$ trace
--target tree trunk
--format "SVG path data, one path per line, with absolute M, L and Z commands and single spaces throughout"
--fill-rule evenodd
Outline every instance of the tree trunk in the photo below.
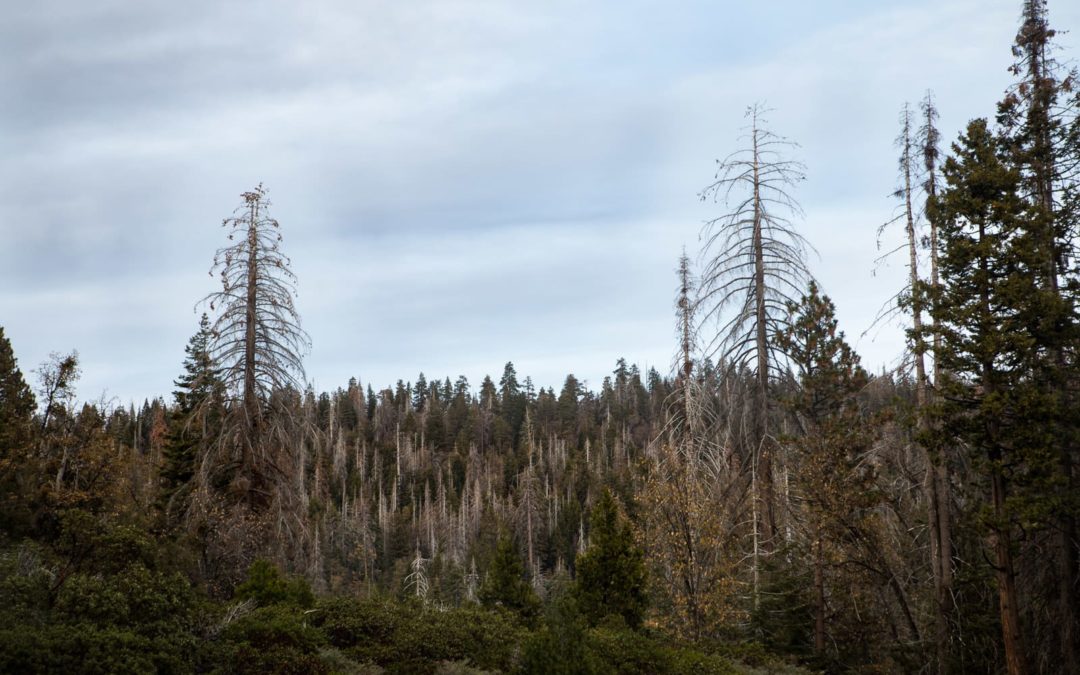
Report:
M 949 671 L 948 655 L 949 633 L 949 620 L 952 604 L 952 558 L 950 500 L 950 483 L 946 450 L 935 438 L 935 447 L 927 454 L 929 459 L 926 479 L 930 505 L 929 519 L 931 546 L 931 558 L 935 589 L 935 652 L 938 675 L 946 675 Z M 937 218 L 929 217 L 930 284 L 935 294 L 939 288 Z M 939 355 L 941 350 L 941 334 L 939 322 L 935 316 L 932 327 L 933 378 L 932 383 L 934 388 L 941 386 L 941 371 Z M 936 178 L 935 147 L 924 148 L 924 155 L 927 159 L 926 195 L 929 204 L 936 198 Z M 926 124 L 932 136 L 934 112 L 929 98 L 926 108 Z M 924 386 L 927 397 L 926 403 L 937 394 Z
M 761 185 L 758 140 L 758 132 L 755 119 L 752 133 L 754 201 L 753 216 L 753 237 L 755 309 L 755 333 L 757 377 L 757 432 L 755 440 L 758 444 L 756 450 L 757 482 L 759 493 L 754 497 L 761 502 L 760 526 L 763 551 L 767 553 L 773 549 L 775 525 L 772 466 L 769 438 L 768 411 L 768 390 L 769 374 L 767 328 L 767 317 L 763 233 L 762 203 L 760 189 Z
M 816 550 L 814 566 L 815 612 L 814 647 L 815 654 L 819 656 L 823 654 L 825 649 L 825 606 L 823 541 L 819 532 L 816 543 Z
M 246 302 L 244 370 L 244 384 L 243 403 L 247 419 L 248 437 L 242 445 L 242 466 L 246 472 L 252 469 L 253 461 L 251 444 L 254 439 L 259 417 L 259 404 L 256 386 L 256 355 L 257 285 L 258 281 L 257 200 L 251 200 L 248 228 L 248 250 Z
M 1006 488 L 1004 479 L 1000 470 L 995 468 L 992 480 L 992 498 L 995 515 L 999 522 L 994 537 L 995 562 L 998 587 L 1000 617 L 1002 628 L 1007 672 L 1011 675 L 1025 675 L 1027 671 L 1026 657 L 1017 602 L 1017 594 L 1011 548 L 1011 540 L 1005 520 L 1004 505 Z

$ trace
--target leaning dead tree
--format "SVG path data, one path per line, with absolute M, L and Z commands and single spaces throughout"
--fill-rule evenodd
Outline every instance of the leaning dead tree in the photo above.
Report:
M 261 184 L 253 190 L 242 194 L 243 202 L 223 223 L 231 243 L 216 252 L 210 274 L 218 274 L 223 288 L 203 299 L 216 314 L 209 351 L 226 391 L 227 410 L 221 438 L 203 466 L 203 474 L 229 475 L 233 486 L 251 505 L 268 503 L 274 495 L 274 486 L 285 484 L 291 475 L 283 461 L 291 451 L 293 410 L 289 402 L 304 380 L 302 358 L 309 347 L 309 338 L 302 328 L 294 304 L 296 276 L 289 269 L 290 260 L 280 252 L 281 235 L 279 223 L 269 215 L 269 201 Z
M 719 161 L 714 181 L 701 192 L 700 198 L 724 205 L 723 214 L 706 222 L 702 230 L 704 266 L 700 282 L 699 304 L 702 321 L 719 325 L 715 338 L 707 344 L 707 353 L 719 356 L 718 362 L 737 377 L 747 374 L 753 376 L 752 413 L 744 417 L 750 424 L 744 436 L 749 446 L 754 512 L 754 561 L 756 570 L 758 555 L 773 550 L 777 519 L 774 494 L 773 459 L 774 438 L 770 428 L 769 390 L 771 378 L 783 376 L 786 362 L 774 339 L 787 324 L 787 305 L 800 297 L 810 277 L 806 260 L 809 243 L 796 231 L 793 220 L 803 213 L 793 194 L 794 187 L 805 178 L 803 164 L 787 157 L 797 144 L 772 133 L 764 125 L 764 109 L 758 104 L 747 109 L 749 124 L 743 137 L 745 146 Z

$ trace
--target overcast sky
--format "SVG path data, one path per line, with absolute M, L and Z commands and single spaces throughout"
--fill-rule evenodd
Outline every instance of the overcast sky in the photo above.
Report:
M 713 176 L 714 162 L 736 148 L 746 106 L 760 100 L 772 107 L 771 129 L 798 142 L 808 177 L 798 194 L 805 211 L 802 230 L 818 251 L 811 268 L 836 303 L 841 324 L 871 369 L 894 365 L 903 348 L 902 330 L 894 325 L 860 338 L 883 303 L 903 284 L 903 259 L 875 267 L 877 227 L 894 213 L 896 119 L 901 105 L 934 89 L 947 141 L 972 117 L 990 115 L 1009 81 L 1010 45 L 1018 24 L 1020 0 L 773 0 L 769 2 L 369 0 L 241 1 L 11 0 L 0 23 L 0 320 L 27 375 L 53 351 L 79 350 L 83 368 L 80 398 L 114 397 L 117 403 L 170 393 L 199 316 L 194 304 L 215 286 L 207 270 L 225 235 L 220 224 L 260 180 L 267 186 L 299 284 L 298 308 L 313 342 L 306 369 L 317 390 L 336 389 L 353 376 L 378 388 L 415 375 L 497 377 L 508 359 L 539 385 L 558 387 L 569 371 L 597 388 L 618 357 L 668 373 L 675 344 L 673 332 L 674 268 L 683 245 L 696 254 L 701 223 L 721 208 L 696 197 Z M 1051 0 L 1051 22 L 1059 29 L 1080 29 L 1080 3 Z M 1060 37 L 1068 56 L 1077 57 L 1076 32 Z

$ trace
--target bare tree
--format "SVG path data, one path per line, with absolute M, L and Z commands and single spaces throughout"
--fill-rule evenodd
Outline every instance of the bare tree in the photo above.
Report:
M 949 620 L 954 606 L 953 591 L 952 496 L 949 469 L 948 448 L 943 445 L 939 433 L 932 433 L 928 437 L 933 446 L 928 448 L 928 466 L 925 482 L 930 504 L 929 518 L 931 542 L 931 555 L 936 595 L 935 636 L 938 673 L 948 672 L 947 657 L 949 634 Z M 922 124 L 916 135 L 917 150 L 923 155 L 922 190 L 927 206 L 924 210 L 928 231 L 923 243 L 929 250 L 929 280 L 922 283 L 928 284 L 930 302 L 936 297 L 939 281 L 938 221 L 933 204 L 937 196 L 939 144 L 940 135 L 936 126 L 938 115 L 931 91 L 927 93 L 920 105 Z M 937 317 L 932 317 L 930 352 L 933 356 L 930 380 L 931 387 L 927 388 L 926 403 L 937 401 L 937 388 L 941 382 L 941 369 L 938 355 L 941 349 L 941 334 Z M 924 296 L 924 303 L 919 307 L 928 310 L 932 307 Z M 925 425 L 931 426 L 935 423 L 927 418 Z M 916 326 L 917 335 L 921 328 Z
M 411 572 L 404 578 L 404 584 L 406 591 L 412 594 L 418 599 L 422 601 L 426 600 L 430 587 L 426 569 L 428 560 L 422 557 L 419 546 L 419 542 L 417 542 L 415 554 L 409 565 Z
M 691 268 L 691 262 L 684 249 L 679 259 L 678 274 L 678 291 L 675 305 L 677 322 L 676 331 L 679 344 L 675 367 L 677 385 L 673 395 L 681 395 L 681 410 L 669 401 L 667 407 L 672 416 L 668 423 L 677 425 L 681 428 L 673 430 L 690 438 L 701 431 L 701 402 L 703 397 L 695 395 L 700 388 L 700 382 L 694 382 L 692 377 L 695 353 L 698 347 L 698 329 L 696 317 L 697 307 L 697 280 Z
M 933 385 L 938 382 L 936 359 L 931 380 L 926 363 L 928 327 L 924 323 L 924 313 L 933 294 L 926 291 L 937 283 L 936 225 L 926 209 L 921 210 L 916 206 L 921 188 L 924 199 L 931 200 L 936 189 L 937 133 L 934 123 L 937 113 L 929 93 L 921 104 L 923 126 L 917 130 L 915 113 L 907 102 L 903 105 L 899 119 L 901 130 L 895 142 L 899 152 L 898 164 L 899 184 L 892 196 L 899 201 L 898 215 L 878 228 L 878 236 L 892 224 L 903 222 L 906 237 L 903 244 L 885 253 L 879 260 L 906 249 L 908 274 L 907 283 L 889 303 L 890 309 L 879 314 L 879 320 L 897 311 L 910 313 L 909 343 L 915 374 L 915 441 L 925 465 L 923 485 L 928 510 L 929 554 L 935 587 L 935 657 L 939 674 L 947 672 L 948 614 L 950 606 L 949 587 L 951 583 L 951 548 L 949 533 L 947 479 L 944 475 L 945 467 L 935 435 L 930 433 L 931 421 L 928 406 L 934 401 Z M 931 280 L 927 280 L 920 271 L 919 249 L 925 239 L 930 249 Z M 935 323 L 935 346 L 939 345 Z M 923 170 L 918 166 L 921 153 Z
M 805 178 L 803 164 L 786 157 L 796 144 L 765 129 L 763 117 L 767 111 L 757 104 L 747 108 L 750 123 L 743 138 L 747 146 L 719 160 L 714 182 L 701 191 L 700 198 L 724 204 L 725 213 L 706 222 L 702 230 L 704 266 L 700 291 L 701 318 L 705 322 L 717 322 L 720 328 L 715 338 L 707 344 L 707 353 L 719 355 L 722 363 L 734 373 L 745 367 L 754 374 L 756 385 L 752 398 L 751 469 L 754 495 L 755 553 L 759 542 L 766 552 L 772 549 L 776 522 L 774 499 L 772 449 L 775 444 L 769 429 L 769 398 L 770 376 L 783 376 L 785 360 L 774 339 L 787 324 L 787 305 L 798 298 L 811 276 L 805 259 L 809 244 L 795 229 L 793 220 L 803 213 L 792 193 L 795 186 Z
M 203 298 L 216 313 L 209 350 L 226 391 L 228 409 L 214 464 L 203 471 L 234 470 L 234 483 L 251 503 L 268 501 L 272 483 L 286 481 L 289 474 L 275 453 L 291 443 L 291 401 L 304 378 L 302 359 L 309 347 L 309 338 L 302 329 L 294 304 L 296 276 L 289 270 L 290 260 L 280 252 L 279 223 L 269 215 L 269 201 L 262 185 L 242 194 L 243 202 L 223 224 L 232 243 L 216 251 L 210 275 L 219 275 L 223 288 Z

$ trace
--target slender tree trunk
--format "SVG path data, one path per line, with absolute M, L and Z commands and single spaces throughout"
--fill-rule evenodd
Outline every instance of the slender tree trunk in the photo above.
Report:
M 684 251 L 680 263 L 679 273 L 680 279 L 679 314 L 681 336 L 682 370 L 682 386 L 684 413 L 683 425 L 684 437 L 686 441 L 690 441 L 695 430 L 693 405 L 690 382 L 692 370 L 693 326 L 693 309 L 690 298 L 691 288 L 689 261 Z
M 1063 610 L 1061 637 L 1064 653 L 1063 673 L 1074 675 L 1080 672 L 1080 634 L 1078 634 L 1078 617 L 1080 617 L 1080 586 L 1076 585 L 1080 574 L 1078 570 L 1077 541 L 1077 531 L 1075 519 L 1068 512 L 1060 518 L 1059 545 L 1061 549 L 1059 568 L 1060 577 L 1059 586 L 1059 600 Z M 1067 450 L 1062 451 L 1062 469 L 1065 473 L 1068 489 L 1076 491 L 1075 480 L 1072 471 L 1071 459 Z
M 995 469 L 992 481 L 992 498 L 995 515 L 999 520 L 999 526 L 994 535 L 995 570 L 998 583 L 999 609 L 1003 635 L 1007 672 L 1011 675 L 1025 675 L 1027 671 L 1026 657 L 1020 621 L 1014 568 L 1011 549 L 1011 538 L 1008 532 L 1008 526 L 1004 522 L 1005 481 L 999 469 Z
M 823 540 L 819 531 L 816 542 L 816 549 L 814 565 L 815 613 L 814 646 L 815 654 L 819 656 L 823 654 L 825 649 L 825 605 Z
M 534 547 L 533 510 L 534 506 L 533 497 L 533 486 L 532 451 L 530 445 L 529 457 L 530 465 L 526 474 L 527 485 L 524 495 L 526 514 L 526 526 L 527 548 L 528 564 L 530 580 L 535 579 L 537 571 L 535 564 Z
M 63 482 L 70 453 L 70 447 L 66 442 L 65 444 L 60 464 L 57 471 L 55 479 L 55 491 L 59 494 L 62 488 Z
M 947 520 L 947 508 L 939 480 L 939 471 L 942 463 L 925 441 L 928 425 L 929 386 L 926 367 L 921 280 L 918 272 L 917 241 L 913 204 L 911 141 L 909 112 L 905 106 L 903 136 L 903 170 L 906 228 L 909 253 L 909 284 L 911 295 L 912 322 L 915 338 L 914 360 L 916 375 L 915 391 L 916 407 L 916 432 L 926 456 L 926 474 L 924 480 L 924 491 L 927 495 L 929 508 L 930 551 L 935 589 L 935 658 L 939 675 L 947 673 L 948 624 L 946 614 L 943 568 L 952 566 L 944 554 L 948 547 L 943 540 L 942 520 Z M 936 258 L 933 265 L 936 274 Z
M 931 544 L 931 558 L 935 589 L 935 652 L 938 675 L 946 675 L 949 671 L 948 649 L 949 639 L 949 627 L 952 603 L 952 556 L 950 502 L 950 482 L 946 452 L 935 434 L 934 447 L 930 448 L 926 481 L 930 505 L 929 521 Z M 933 369 L 932 382 L 935 391 L 923 386 L 926 405 L 936 396 L 936 387 L 941 386 L 941 371 L 939 355 L 941 351 L 941 334 L 939 320 L 933 317 L 932 336 Z M 938 224 L 936 216 L 929 219 L 930 285 L 936 295 L 940 287 L 938 263 Z M 923 147 L 927 173 L 926 194 L 928 204 L 936 200 L 936 147 Z M 932 143 L 935 110 L 928 96 L 925 107 L 928 142 Z
M 251 200 L 248 233 L 248 249 L 245 328 L 244 379 L 243 402 L 247 419 L 248 436 L 242 444 L 242 466 L 246 472 L 252 469 L 253 461 L 251 444 L 254 439 L 259 417 L 259 404 L 256 386 L 256 339 L 258 264 L 257 219 L 257 200 Z
M 915 335 L 915 350 L 914 357 L 916 373 L 916 404 L 920 413 L 918 417 L 920 428 L 924 426 L 925 417 L 924 413 L 927 402 L 927 380 L 922 313 L 923 309 L 921 285 L 918 269 L 917 240 L 912 199 L 913 193 L 910 118 L 909 108 L 905 103 L 903 122 L 903 132 L 902 169 L 904 182 L 905 228 L 908 239 L 909 259 L 909 284 L 911 295 L 912 318 Z
M 761 502 L 760 528 L 763 548 L 766 553 L 770 552 L 774 545 L 775 524 L 771 448 L 769 440 L 769 420 L 768 391 L 769 374 L 767 328 L 767 317 L 763 233 L 763 219 L 760 186 L 761 186 L 758 138 L 755 118 L 752 132 L 754 201 L 753 214 L 753 237 L 755 309 L 755 329 L 757 380 L 757 447 L 757 481 L 759 494 L 754 496 Z

